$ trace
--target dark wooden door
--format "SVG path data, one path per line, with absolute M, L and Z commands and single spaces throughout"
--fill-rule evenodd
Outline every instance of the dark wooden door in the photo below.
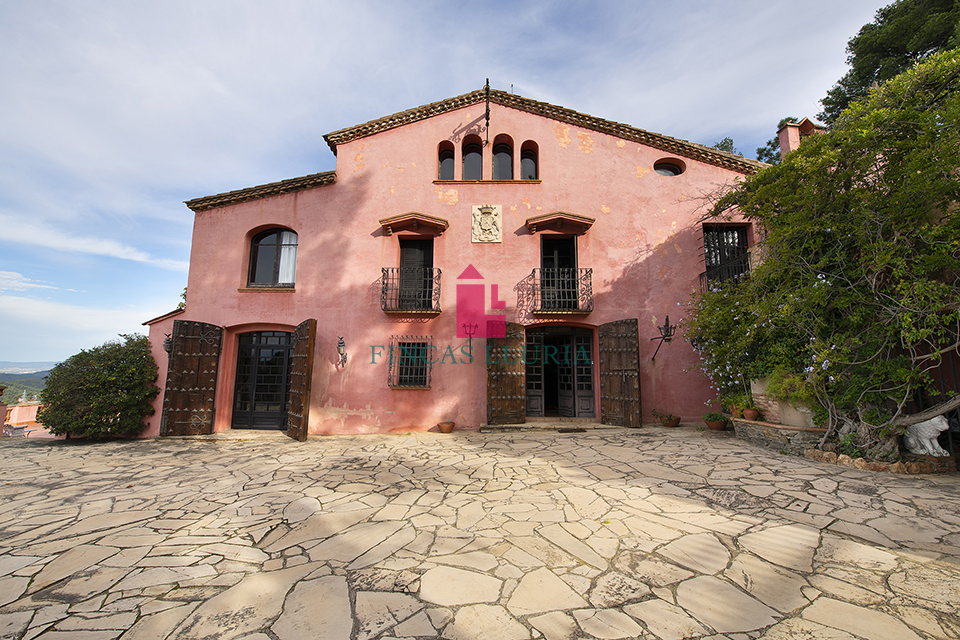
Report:
M 303 442 L 307 439 L 315 344 L 316 330 L 316 319 L 309 319 L 298 325 L 294 333 L 291 360 L 292 361 L 287 409 L 287 436 Z
M 216 387 L 219 359 L 222 343 L 223 329 L 218 326 L 202 322 L 175 320 L 171 336 L 172 344 L 168 359 L 168 369 L 165 387 L 160 432 L 160 436 L 178 436 L 208 434 L 213 432 Z
M 488 424 L 517 424 L 525 422 L 526 395 L 525 390 L 524 341 L 524 327 L 516 323 L 506 323 L 506 338 L 487 338 L 487 388 Z
M 639 375 L 639 352 L 638 319 L 632 318 L 604 324 L 599 327 L 599 350 L 601 423 L 634 428 L 641 426 Z

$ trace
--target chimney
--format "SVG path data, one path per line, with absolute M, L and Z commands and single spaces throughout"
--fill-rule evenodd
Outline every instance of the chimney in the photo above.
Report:
M 823 126 L 817 124 L 805 117 L 799 123 L 787 123 L 778 131 L 778 135 L 780 147 L 781 159 L 785 158 L 788 153 L 798 148 L 803 139 L 812 135 L 818 135 L 822 133 L 826 130 Z

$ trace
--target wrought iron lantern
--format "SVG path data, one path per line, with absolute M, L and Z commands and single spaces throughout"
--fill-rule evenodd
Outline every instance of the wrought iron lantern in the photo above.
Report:
M 338 337 L 337 350 L 340 360 L 340 365 L 345 367 L 347 359 L 347 355 L 345 342 L 343 337 Z
M 676 325 L 670 325 L 669 321 L 669 317 L 667 314 L 663 326 L 657 326 L 660 336 L 656 337 L 650 339 L 660 341 L 652 358 L 655 362 L 655 358 L 660 348 L 664 342 L 671 342 L 676 332 Z

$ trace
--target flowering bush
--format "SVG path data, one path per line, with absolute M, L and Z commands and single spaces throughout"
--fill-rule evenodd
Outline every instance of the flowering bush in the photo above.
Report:
M 960 396 L 937 395 L 929 375 L 945 352 L 960 349 L 960 182 L 957 178 L 960 153 L 960 48 L 938 54 L 874 91 L 867 100 L 853 104 L 825 134 L 808 138 L 780 164 L 761 170 L 718 199 L 710 215 L 721 219 L 736 216 L 753 222 L 760 235 L 763 260 L 746 281 L 715 286 L 693 299 L 686 334 L 701 355 L 704 372 L 712 378 L 720 394 L 741 393 L 750 380 L 780 370 L 794 388 L 790 393 L 807 394 L 820 406 L 828 432 L 856 433 L 856 445 L 877 457 L 897 451 L 895 435 L 904 427 L 960 406 Z M 936 406 L 911 415 L 911 401 L 924 393 Z

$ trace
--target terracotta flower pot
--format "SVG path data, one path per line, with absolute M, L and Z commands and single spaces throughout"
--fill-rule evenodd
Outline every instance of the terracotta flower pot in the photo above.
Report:
M 442 433 L 450 433 L 454 430 L 455 422 L 450 421 L 448 422 L 442 422 L 437 424 L 438 430 Z
M 675 427 L 679 425 L 681 420 L 679 417 L 677 417 L 670 419 L 661 419 L 661 422 L 664 427 Z
M 726 420 L 721 420 L 719 421 L 704 421 L 707 427 L 712 430 L 724 430 L 726 426 Z
M 748 420 L 753 421 L 757 420 L 759 416 L 759 411 L 755 409 L 743 409 L 743 415 L 744 419 Z

